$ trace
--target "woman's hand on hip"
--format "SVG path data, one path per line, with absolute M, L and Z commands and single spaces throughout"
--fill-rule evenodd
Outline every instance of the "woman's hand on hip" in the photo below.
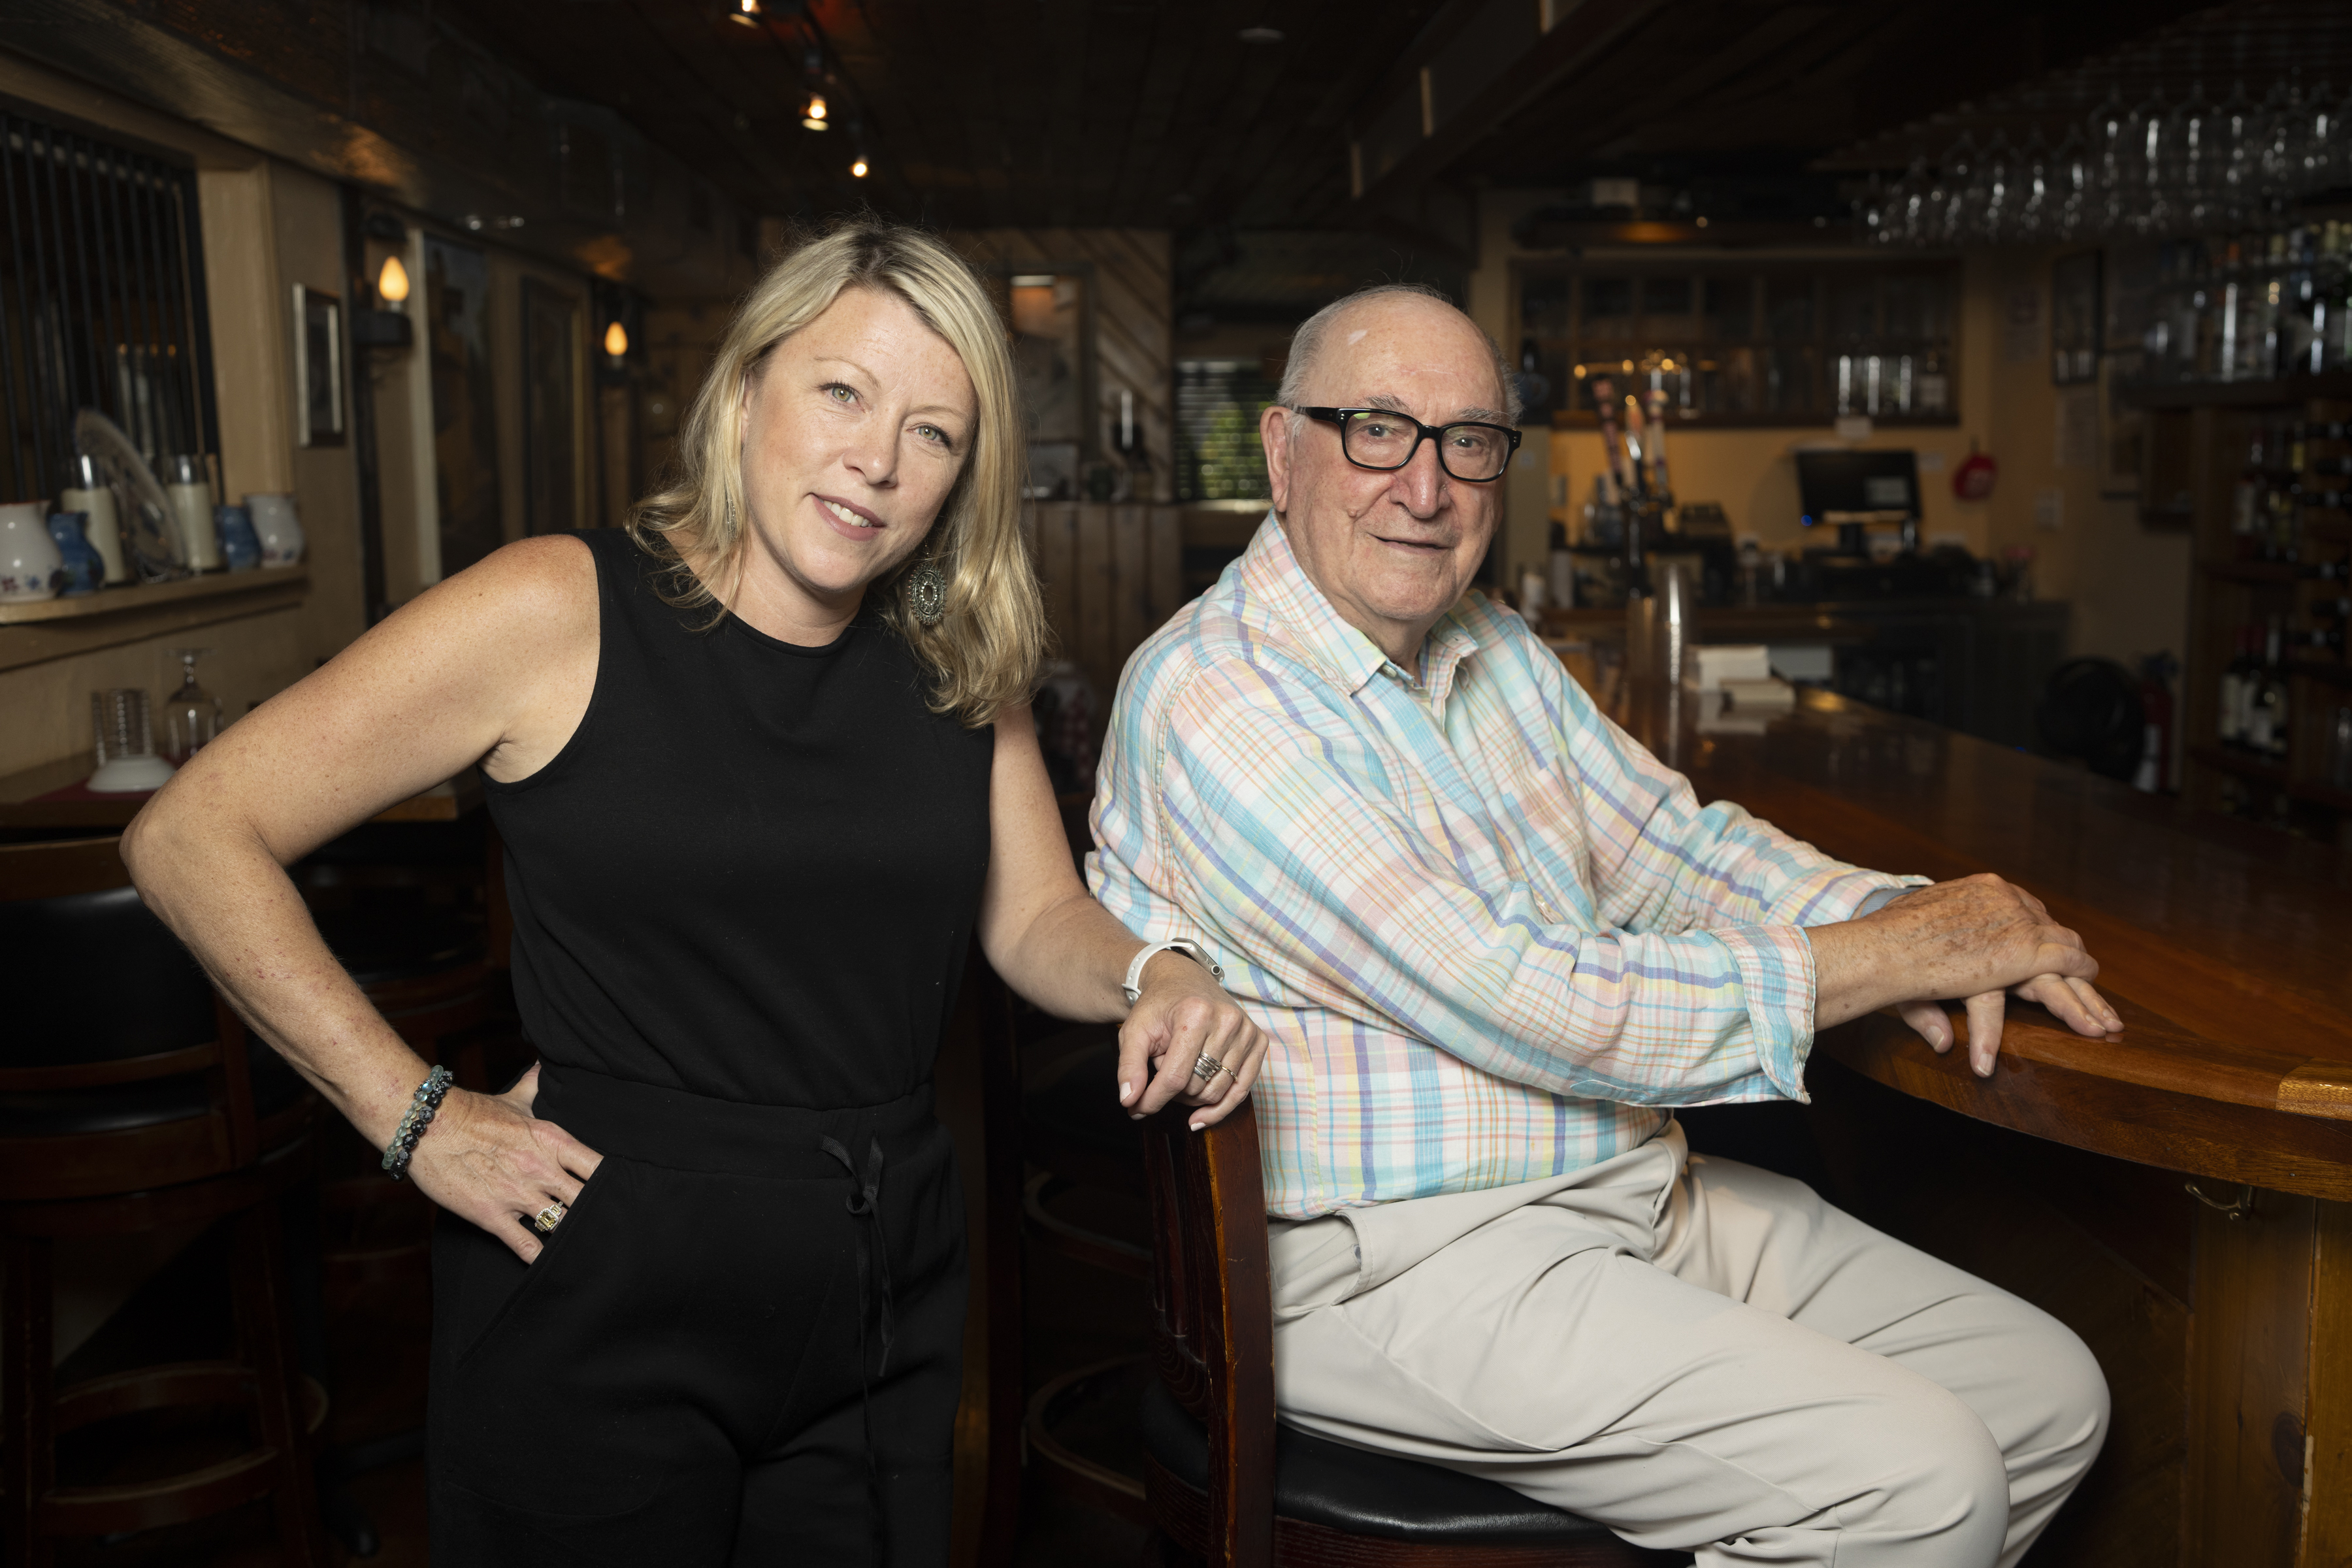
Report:
M 536 1259 L 543 1245 L 532 1221 L 551 1204 L 572 1205 L 603 1159 L 553 1123 L 532 1116 L 540 1070 L 535 1064 L 506 1094 L 494 1096 L 451 1089 L 411 1157 L 408 1174 L 427 1197 L 503 1241 L 528 1264 Z
M 1177 1098 L 1197 1109 L 1189 1122 L 1196 1131 L 1223 1119 L 1248 1096 L 1270 1042 L 1204 967 L 1181 952 L 1165 952 L 1153 956 L 1143 971 L 1141 994 L 1119 1029 L 1118 1089 L 1120 1101 L 1135 1118 L 1152 1114 Z M 1205 1078 L 1199 1072 L 1203 1064 L 1213 1068 Z

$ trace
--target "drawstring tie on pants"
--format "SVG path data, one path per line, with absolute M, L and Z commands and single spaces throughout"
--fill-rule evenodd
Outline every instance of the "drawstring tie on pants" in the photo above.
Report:
M 886 1513 L 871 1423 L 870 1379 L 886 1376 L 893 1340 L 894 1314 L 887 1233 L 878 1200 L 885 1159 L 878 1137 L 871 1137 L 863 1182 L 844 1203 L 847 1213 L 866 1222 L 857 1229 L 857 1264 L 860 1384 L 866 1465 L 877 1564 L 887 1562 L 885 1544 Z M 880 1355 L 869 1376 L 866 1359 L 866 1328 L 869 1312 L 869 1274 L 872 1278 L 871 1298 L 878 1303 L 877 1323 Z M 817 1142 L 822 1151 L 837 1161 L 856 1184 L 860 1174 L 847 1149 L 833 1137 L 821 1135 Z M 873 1232 L 873 1246 L 869 1251 L 866 1229 Z

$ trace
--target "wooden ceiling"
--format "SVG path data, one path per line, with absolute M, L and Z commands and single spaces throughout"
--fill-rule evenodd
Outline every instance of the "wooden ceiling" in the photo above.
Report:
M 442 13 L 551 91 L 607 105 L 703 172 L 751 212 L 830 213 L 859 200 L 944 227 L 1114 226 L 1183 228 L 1215 221 L 1268 226 L 1327 222 L 1347 200 L 1344 124 L 1349 110 L 1440 8 L 1437 0 L 1207 0 L 1186 5 L 1076 0 L 816 0 L 803 12 L 770 0 L 761 26 L 735 26 L 714 0 L 474 0 L 460 13 Z M 799 106 L 814 80 L 840 125 L 822 134 L 802 129 Z M 858 181 L 847 170 L 861 140 L 874 172 Z M 1245 42 L 1242 30 L 1271 26 L 1280 41 Z M 829 86 L 807 70 L 813 46 Z
M 1409 163 L 1359 198 L 1350 183 L 1349 142 L 1458 37 L 1492 23 L 1497 4 L 1535 12 L 1540 0 L 1203 0 L 1190 5 L 1029 0 L 768 0 L 758 27 L 731 23 L 726 0 L 473 0 L 438 12 L 553 92 L 609 106 L 756 213 L 824 213 L 858 201 L 945 227 L 1137 226 L 1186 230 L 1370 227 L 1403 188 L 1434 182 L 1542 187 L 1612 172 L 1649 177 L 1783 180 L 1823 156 L 1946 107 L 2074 63 L 2195 9 L 2187 0 L 1920 0 L 1891 6 L 1879 0 L 1551 0 L 1559 26 L 1438 126 Z M 827 95 L 837 129 L 820 134 L 800 127 L 800 104 L 813 84 Z M 874 173 L 856 181 L 847 165 L 862 148 Z

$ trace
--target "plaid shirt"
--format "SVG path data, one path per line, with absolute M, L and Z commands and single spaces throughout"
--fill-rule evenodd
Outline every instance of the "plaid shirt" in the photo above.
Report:
M 1468 595 L 1428 634 L 1422 685 L 1341 618 L 1300 568 L 1271 513 L 1244 555 L 1132 656 L 1122 677 L 1099 773 L 1089 886 L 1137 935 L 1199 940 L 1224 964 L 1227 986 L 1274 1042 L 1255 1091 L 1269 1211 L 1286 1217 L 1534 1180 L 1602 1161 L 1655 1136 L 1675 1105 L 1805 1097 L 1801 1074 L 1811 1043 L 1815 969 L 1803 926 L 1849 919 L 1871 894 L 1911 881 L 1843 866 L 1726 802 L 1700 810 L 1691 786 L 1606 719 L 1517 616 Z

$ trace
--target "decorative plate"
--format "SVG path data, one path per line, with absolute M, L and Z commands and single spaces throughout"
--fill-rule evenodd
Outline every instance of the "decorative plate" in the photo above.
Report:
M 129 550 L 141 581 L 151 584 L 189 575 L 184 543 L 173 522 L 165 490 L 127 435 L 114 422 L 97 410 L 83 407 L 76 416 L 74 431 L 77 451 L 92 459 L 115 495 L 124 545 Z

